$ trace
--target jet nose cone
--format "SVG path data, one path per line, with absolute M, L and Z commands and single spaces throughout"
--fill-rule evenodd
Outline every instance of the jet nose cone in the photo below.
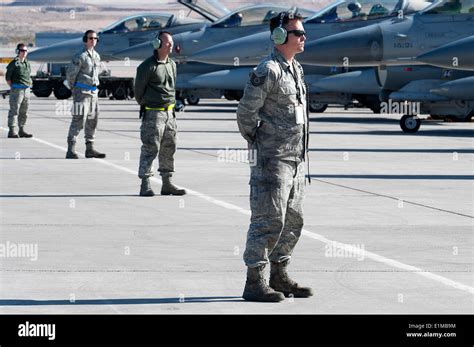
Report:
M 119 59 L 142 60 L 146 58 L 152 54 L 154 48 L 151 42 L 147 42 L 113 53 L 113 57 Z
M 369 69 L 367 70 L 363 70 L 348 72 L 322 78 L 312 84 L 315 87 L 325 90 L 335 92 L 359 94 L 377 94 L 381 91 L 376 79 L 376 74 L 374 69 Z
M 229 45 L 226 43 L 220 44 L 193 54 L 189 58 L 189 60 L 192 61 L 211 64 L 226 65 L 232 65 L 234 56 L 229 50 Z
M 271 50 L 271 43 L 268 33 L 261 33 L 230 41 L 210 47 L 192 54 L 189 58 L 189 60 L 210 64 L 242 66 L 245 65 L 255 65 L 259 63 L 262 58 L 269 54 Z
M 249 78 L 249 74 L 252 68 L 248 67 L 243 67 L 230 70 L 229 69 L 212 72 L 200 75 L 195 77 L 189 81 L 193 86 L 204 88 L 216 88 L 220 89 L 241 90 L 245 88 L 246 83 Z
M 46 47 L 36 49 L 28 54 L 28 59 L 32 61 L 44 62 L 55 63 L 62 63 L 71 61 L 72 56 L 80 50 L 84 46 L 81 38 L 77 39 L 70 40 Z
M 374 65 L 383 59 L 383 41 L 382 32 L 378 24 L 372 26 L 351 30 L 351 31 L 329 36 L 321 39 L 305 43 L 305 51 L 299 56 L 303 64 L 327 66 L 369 66 Z
M 470 101 L 474 100 L 474 95 L 472 91 L 474 88 L 474 76 L 472 77 L 468 77 L 455 80 L 447 82 L 441 85 L 437 88 L 430 90 L 431 92 L 441 96 L 447 97 L 452 99 L 465 100 L 470 100 Z
M 452 69 L 459 69 L 474 70 L 474 36 L 473 36 L 450 43 L 420 55 L 415 59 L 418 61 L 427 64 Z

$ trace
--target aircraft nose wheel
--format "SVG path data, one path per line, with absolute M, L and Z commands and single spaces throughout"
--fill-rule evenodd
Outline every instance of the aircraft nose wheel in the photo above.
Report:
M 400 120 L 400 126 L 404 133 L 414 133 L 418 131 L 421 125 L 421 121 L 419 117 L 417 116 L 408 115 L 404 115 Z

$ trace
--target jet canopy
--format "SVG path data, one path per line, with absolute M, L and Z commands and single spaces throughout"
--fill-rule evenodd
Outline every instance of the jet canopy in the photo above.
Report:
M 247 6 L 236 10 L 221 19 L 212 25 L 212 27 L 223 27 L 227 28 L 234 27 L 240 27 L 266 24 L 276 15 L 281 12 L 290 10 L 290 7 L 266 5 L 260 5 L 256 6 Z M 301 14 L 305 18 L 314 15 L 314 11 L 298 8 L 294 11 Z
M 130 16 L 120 20 L 112 24 L 104 29 L 100 34 L 118 33 L 122 33 L 142 31 L 153 30 L 159 30 L 167 27 L 172 20 L 173 15 L 163 13 L 155 14 L 145 13 L 147 14 L 142 14 Z
M 187 7 L 193 11 L 199 14 L 211 22 L 215 22 L 226 15 L 232 12 L 224 6 L 217 0 L 178 0 L 179 3 Z
M 423 13 L 430 14 L 445 14 L 449 15 L 454 14 L 463 14 L 474 13 L 474 0 L 443 0 L 439 1 L 436 1 L 433 5 L 426 9 Z
M 360 21 L 364 20 L 377 19 L 385 17 L 398 15 L 399 11 L 402 11 L 407 14 L 422 10 L 428 6 L 433 1 L 429 0 L 425 1 L 426 0 L 342 0 L 330 5 L 319 12 L 314 16 L 305 21 L 308 23 L 330 23 L 339 22 Z

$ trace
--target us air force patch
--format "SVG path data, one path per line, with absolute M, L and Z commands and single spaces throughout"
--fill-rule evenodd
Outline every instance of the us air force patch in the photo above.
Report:
M 266 76 L 258 76 L 254 73 L 256 72 L 252 72 L 250 80 L 251 80 L 252 85 L 257 87 L 258 86 L 262 85 L 265 82 Z

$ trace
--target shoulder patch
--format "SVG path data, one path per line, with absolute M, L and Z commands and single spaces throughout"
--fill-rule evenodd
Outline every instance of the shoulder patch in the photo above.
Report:
M 72 59 L 72 63 L 75 65 L 79 65 L 80 63 L 81 58 L 82 60 L 82 54 L 78 54 L 74 55 Z
M 254 72 L 253 71 L 250 77 L 250 80 L 253 86 L 257 86 L 255 87 L 262 85 L 265 81 L 266 77 L 265 75 L 261 76 L 256 76 L 258 75 Z

